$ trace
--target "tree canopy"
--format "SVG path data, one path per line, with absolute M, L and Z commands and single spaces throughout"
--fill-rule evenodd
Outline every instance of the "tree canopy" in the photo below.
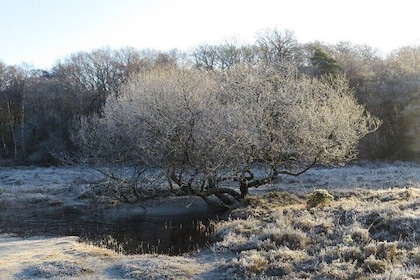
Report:
M 359 139 L 378 128 L 380 121 L 369 114 L 355 99 L 346 79 L 340 76 L 318 79 L 299 73 L 296 67 L 286 64 L 282 68 L 276 67 L 237 64 L 226 71 L 216 72 L 199 71 L 193 68 L 169 66 L 160 67 L 139 74 L 125 89 L 118 98 L 111 98 L 107 100 L 102 114 L 82 119 L 74 134 L 74 141 L 88 158 L 95 158 L 107 162 L 125 160 L 128 164 L 162 168 L 169 180 L 184 192 L 195 194 L 207 200 L 210 195 L 215 195 L 223 201 L 226 194 L 237 198 L 247 196 L 249 188 L 273 182 L 282 174 L 299 175 L 315 164 L 334 165 L 345 163 L 356 158 Z M 240 194 L 230 187 L 231 183 L 240 188 Z
M 156 50 L 139 50 L 129 47 L 119 49 L 103 48 L 95 50 L 74 53 L 60 60 L 50 69 L 34 69 L 27 65 L 10 66 L 0 62 L 0 164 L 57 164 L 62 154 L 70 155 L 78 152 L 78 147 L 72 142 L 70 131 L 76 118 L 92 116 L 103 112 L 109 99 L 118 98 L 125 91 L 125 87 L 140 75 L 159 67 L 171 65 L 175 68 L 204 71 L 218 77 L 218 87 L 236 87 L 238 92 L 242 87 L 248 91 L 257 90 L 243 84 L 244 79 L 253 68 L 281 72 L 285 65 L 292 65 L 299 76 L 304 74 L 309 78 L 326 81 L 331 74 L 348 80 L 348 86 L 353 90 L 356 100 L 374 115 L 383 120 L 382 126 L 374 133 L 368 135 L 359 142 L 360 157 L 364 159 L 418 159 L 420 152 L 418 148 L 419 134 L 417 116 L 419 97 L 419 50 L 419 46 L 407 46 L 393 51 L 386 56 L 379 55 L 379 51 L 368 46 L 342 42 L 332 45 L 315 42 L 303 44 L 298 41 L 292 31 L 286 30 L 266 29 L 258 34 L 254 43 L 244 45 L 232 40 L 216 45 L 205 44 L 197 47 L 190 52 L 175 50 L 164 52 Z M 225 92 L 218 97 L 226 103 L 229 95 Z M 236 81 L 227 83 L 236 74 Z M 252 79 L 260 79 L 254 73 Z

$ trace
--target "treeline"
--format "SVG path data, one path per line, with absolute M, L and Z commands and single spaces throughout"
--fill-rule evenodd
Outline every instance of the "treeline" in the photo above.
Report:
M 101 113 L 108 98 L 117 98 L 128 81 L 142 73 L 161 66 L 196 68 L 205 71 L 224 72 L 236 65 L 293 65 L 302 73 L 315 77 L 326 75 L 345 75 L 354 89 L 357 99 L 374 115 L 382 119 L 383 123 L 379 130 L 363 139 L 360 145 L 360 158 L 369 159 L 396 159 L 407 160 L 418 159 L 420 152 L 420 46 L 401 47 L 384 57 L 376 50 L 368 46 L 343 42 L 333 45 L 326 45 L 320 42 L 299 43 L 293 32 L 269 29 L 257 35 L 257 40 L 253 44 L 245 45 L 228 42 L 218 45 L 201 45 L 188 53 L 175 50 L 167 52 L 152 50 L 138 50 L 130 47 L 119 49 L 104 48 L 86 52 L 74 53 L 56 63 L 51 69 L 45 70 L 34 69 L 26 65 L 10 66 L 0 63 L 0 159 L 2 164 L 58 164 L 58 160 L 76 151 L 77 147 L 73 146 L 70 133 L 75 118 Z

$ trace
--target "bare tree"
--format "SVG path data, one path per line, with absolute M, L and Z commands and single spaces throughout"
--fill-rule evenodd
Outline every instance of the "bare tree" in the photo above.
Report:
M 403 147 L 405 153 L 407 153 L 407 158 L 415 159 L 419 157 L 420 153 L 420 125 L 419 121 L 420 117 L 420 98 L 418 95 L 417 99 L 407 105 L 401 113 L 402 117 L 401 118 L 401 123 L 405 129 L 403 134 L 405 147 Z
M 178 186 L 179 190 L 184 193 L 193 193 L 202 197 L 206 200 L 209 195 L 230 192 L 230 189 L 224 189 L 214 190 L 222 169 L 228 166 L 230 154 L 224 152 L 226 131 L 219 129 L 222 125 L 223 114 L 219 110 L 217 101 L 215 97 L 219 86 L 207 73 L 193 70 L 179 69 L 170 65 L 165 65 L 138 76 L 136 81 L 127 87 L 123 95 L 117 99 L 109 99 L 104 109 L 104 117 L 81 121 L 74 137 L 84 154 L 91 158 L 104 159 L 109 162 L 125 161 L 133 166 L 137 166 L 146 164 L 151 167 L 157 166 L 163 169 L 169 180 Z
M 19 135 L 20 131 L 22 134 L 22 128 L 19 132 L 19 128 L 24 127 L 25 113 L 25 106 L 24 102 L 25 96 L 25 79 L 26 73 L 22 67 L 13 66 L 3 67 L 1 91 L 2 97 L 0 103 L 0 110 L 2 118 L 1 122 L 2 124 L 2 136 L 3 144 L 6 154 L 8 153 L 8 146 L 12 147 L 14 160 L 17 160 L 19 156 L 25 154 L 25 145 L 23 135 Z M 10 138 L 7 141 L 6 138 Z
M 418 159 L 420 155 L 419 143 L 420 135 L 419 123 L 420 91 L 420 46 L 406 46 L 393 51 L 387 58 L 385 62 L 385 73 L 382 75 L 385 92 L 380 95 L 372 96 L 371 101 L 375 101 L 379 106 L 375 109 L 387 120 L 385 133 L 386 139 L 390 144 L 393 155 L 408 159 Z
M 217 47 L 206 44 L 205 45 L 201 45 L 196 48 L 192 53 L 192 57 L 194 62 L 195 67 L 200 68 L 198 69 L 212 70 L 216 68 L 218 56 L 217 52 Z
M 217 45 L 201 45 L 196 48 L 191 55 L 193 62 L 194 67 L 199 69 L 212 70 L 225 70 L 235 65 L 240 63 L 253 64 L 257 62 L 258 52 L 258 47 L 254 45 L 242 45 L 233 39 L 229 41 L 227 41 L 223 44 Z
M 279 175 L 284 174 L 296 176 L 301 174 L 317 163 L 327 165 L 343 164 L 357 157 L 357 142 L 368 133 L 376 130 L 380 123 L 377 119 L 370 116 L 363 106 L 357 103 L 344 77 L 325 77 L 319 80 L 299 74 L 294 66 L 284 66 L 281 70 L 268 67 L 252 67 L 244 66 L 233 69 L 226 76 L 225 86 L 242 109 L 235 123 L 240 123 L 243 127 L 238 134 L 243 135 L 239 142 L 242 147 L 244 156 L 242 170 L 237 179 L 240 183 L 242 197 L 248 192 L 248 188 L 262 185 L 276 180 Z M 253 169 L 257 163 L 269 172 L 261 178 L 255 178 Z
M 299 64 L 301 61 L 301 46 L 295 36 L 294 32 L 290 30 L 280 31 L 274 28 L 275 29 L 267 29 L 260 32 L 257 37 L 256 44 L 258 47 L 258 52 L 261 62 L 270 65 L 276 65 L 284 63 L 292 63 Z
M 219 74 L 212 72 L 202 72 L 185 68 L 161 67 L 141 75 L 127 87 L 119 99 L 108 99 L 102 117 L 80 122 L 74 138 L 76 143 L 89 154 L 95 154 L 104 159 L 124 160 L 161 168 L 165 171 L 174 191 L 197 195 L 208 201 L 210 196 L 216 195 L 225 207 L 229 202 L 229 197 L 238 199 L 247 195 L 249 187 L 257 187 L 274 181 L 282 174 L 299 176 L 315 164 L 344 164 L 357 156 L 357 143 L 364 136 L 378 127 L 379 121 L 371 116 L 355 100 L 346 80 L 340 77 L 317 80 L 298 74 L 296 68 L 284 66 L 280 72 L 278 68 L 239 65 Z M 238 186 L 241 192 L 235 191 Z
M 381 65 L 381 58 L 378 50 L 366 45 L 353 44 L 349 42 L 339 42 L 339 43 L 331 47 L 332 55 L 340 67 L 341 71 L 348 77 L 351 87 L 365 88 L 364 91 L 370 91 L 369 87 L 379 73 Z

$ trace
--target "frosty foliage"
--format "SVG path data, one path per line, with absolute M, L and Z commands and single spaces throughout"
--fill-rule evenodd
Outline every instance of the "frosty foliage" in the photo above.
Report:
M 73 141 L 82 150 L 82 158 L 97 162 L 114 162 L 163 168 L 171 182 L 187 192 L 206 198 L 210 195 L 226 193 L 234 197 L 240 196 L 229 188 L 222 188 L 222 183 L 232 181 L 239 185 L 242 197 L 246 195 L 249 187 L 257 187 L 276 180 L 279 174 L 299 174 L 315 163 L 327 165 L 343 164 L 356 158 L 358 141 L 379 126 L 380 120 L 370 116 L 363 106 L 357 103 L 345 79 L 339 76 L 316 79 L 298 73 L 295 67 L 285 65 L 277 67 L 236 65 L 223 72 L 209 72 L 170 66 L 163 66 L 141 73 L 127 86 L 119 98 L 112 97 L 107 100 L 103 113 L 91 118 L 82 118 L 76 125 L 73 135 Z M 266 175 L 257 179 L 254 174 L 256 165 L 266 171 Z

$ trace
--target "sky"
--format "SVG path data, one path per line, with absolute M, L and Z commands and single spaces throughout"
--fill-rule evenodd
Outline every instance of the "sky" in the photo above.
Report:
M 79 51 L 87 51 L 104 47 L 118 48 L 129 46 L 139 49 L 151 48 L 164 51 L 176 48 L 186 52 L 202 44 L 219 44 L 231 40 L 246 44 L 255 42 L 256 34 L 267 28 L 286 29 L 294 31 L 297 39 L 302 43 L 319 41 L 330 44 L 346 41 L 356 44 L 366 44 L 386 54 L 393 50 L 406 45 L 420 45 L 420 18 L 418 14 L 420 1 L 416 0 L 233 0 L 0 0 L 0 61 L 8 65 L 16 65 L 26 63 L 36 68 L 49 69 L 59 60 Z

